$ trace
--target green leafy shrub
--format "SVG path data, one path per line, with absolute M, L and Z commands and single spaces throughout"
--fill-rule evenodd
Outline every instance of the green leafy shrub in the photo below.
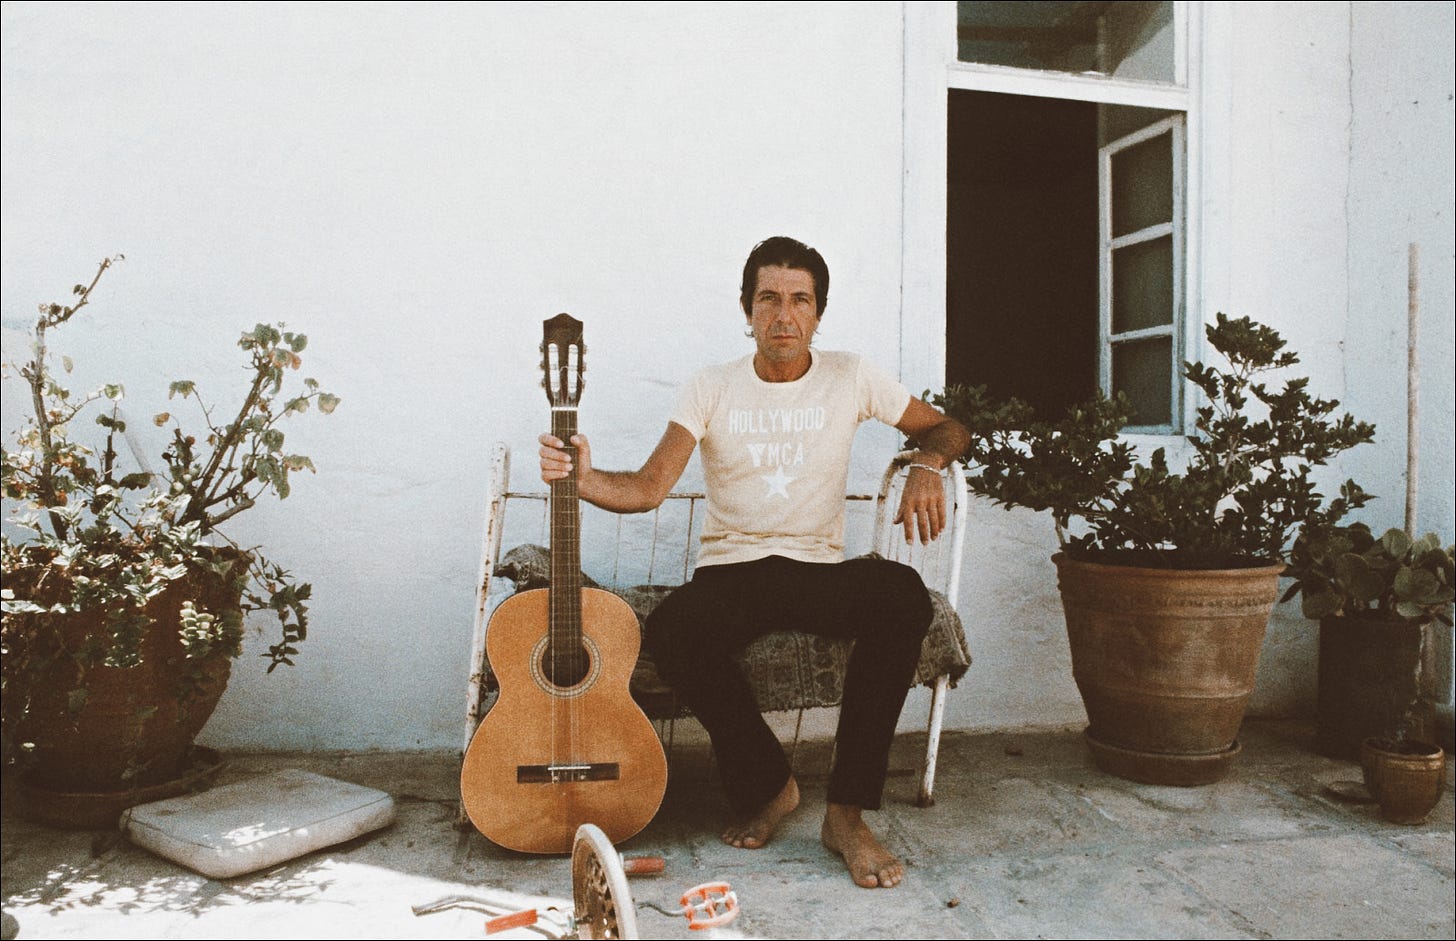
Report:
M 1398 619 L 1418 624 L 1436 621 L 1452 625 L 1453 577 L 1456 561 L 1451 544 L 1443 548 L 1436 533 L 1413 540 L 1404 530 L 1391 528 L 1377 539 L 1365 523 L 1338 526 L 1317 521 L 1303 528 L 1292 549 L 1286 574 L 1295 580 L 1282 600 L 1300 596 L 1304 616 L 1316 620 L 1331 616 L 1379 619 Z
M 1119 437 L 1129 412 L 1126 401 L 1099 396 L 1074 408 L 1060 421 L 1034 421 L 1030 408 L 1016 400 L 991 402 L 982 388 L 951 387 L 931 401 L 972 430 L 970 489 L 1005 505 L 1050 511 L 1063 549 L 1073 558 L 1170 568 L 1220 568 L 1264 564 L 1283 559 L 1292 530 L 1326 508 L 1312 471 L 1343 450 L 1373 439 L 1374 426 L 1334 412 L 1340 403 L 1310 395 L 1307 377 L 1291 378 L 1276 386 L 1269 377 L 1300 362 L 1275 330 L 1246 318 L 1230 318 L 1222 313 L 1205 329 L 1209 345 L 1226 360 L 1223 369 L 1187 362 L 1183 372 L 1207 400 L 1197 411 L 1190 460 L 1182 471 L 1172 470 L 1162 447 L 1142 462 L 1134 445 Z M 1349 481 L 1330 507 L 1339 514 L 1364 503 L 1369 496 Z

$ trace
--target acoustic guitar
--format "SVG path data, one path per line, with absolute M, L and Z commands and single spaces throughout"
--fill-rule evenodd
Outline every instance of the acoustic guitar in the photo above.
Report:
M 516 593 L 498 606 L 487 625 L 486 655 L 499 680 L 500 697 L 478 726 L 465 753 L 461 775 L 462 802 L 472 824 L 490 840 L 506 848 L 529 853 L 563 854 L 571 851 L 579 826 L 595 823 L 614 844 L 632 837 L 650 822 L 661 804 L 667 781 L 667 760 L 653 725 L 630 696 L 629 682 L 640 648 L 640 631 L 635 613 L 622 599 L 607 591 L 581 586 L 578 482 L 574 474 L 550 484 L 550 588 Z M 567 443 L 576 432 L 584 364 L 581 322 L 563 313 L 544 322 L 543 383 L 551 407 L 553 435 Z

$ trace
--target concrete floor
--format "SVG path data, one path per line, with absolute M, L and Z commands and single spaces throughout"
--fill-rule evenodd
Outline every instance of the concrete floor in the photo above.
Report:
M 768 938 L 955 937 L 1184 938 L 1452 938 L 1456 931 L 1453 873 L 1453 804 L 1450 788 L 1426 824 L 1406 827 L 1383 822 L 1372 804 L 1343 802 L 1326 785 L 1360 777 L 1357 765 L 1315 756 L 1307 724 L 1251 721 L 1244 730 L 1244 754 L 1227 780 L 1198 790 L 1138 785 L 1102 774 L 1092 766 L 1078 731 L 945 735 L 934 808 L 912 806 L 920 737 L 898 740 L 885 806 L 871 822 L 908 864 L 907 880 L 896 890 L 859 890 L 816 839 L 828 750 L 820 742 L 801 747 L 797 762 L 806 802 L 768 849 L 752 852 L 725 847 L 714 837 L 725 811 L 702 751 L 678 749 L 667 799 L 654 824 L 620 849 L 629 855 L 662 855 L 667 871 L 631 881 L 641 935 L 650 938 L 695 937 L 678 911 L 678 897 L 689 886 L 715 879 L 730 881 L 741 903 L 741 917 L 716 936 Z M 399 813 L 393 827 L 249 876 L 212 881 L 131 846 L 113 832 L 53 831 L 19 819 L 7 786 L 3 830 L 3 909 L 20 920 L 20 938 L 478 938 L 486 915 L 536 906 L 571 908 L 568 860 L 517 855 L 454 828 L 457 761 L 442 753 L 231 755 L 219 783 L 292 766 L 385 790 L 396 798 Z M 411 908 L 451 897 L 463 898 L 435 914 L 414 915 Z M 539 926 L 496 937 L 553 937 Z

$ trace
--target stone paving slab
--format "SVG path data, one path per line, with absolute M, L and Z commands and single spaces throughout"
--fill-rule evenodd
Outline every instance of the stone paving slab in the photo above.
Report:
M 907 864 L 907 880 L 895 891 L 857 889 L 817 839 L 829 749 L 821 741 L 802 744 L 798 764 L 805 804 L 767 849 L 749 852 L 724 846 L 717 838 L 727 810 L 704 755 L 675 754 L 668 796 L 656 821 L 621 849 L 630 855 L 662 855 L 668 871 L 631 882 L 644 937 L 697 938 L 677 911 L 677 898 L 691 885 L 717 878 L 730 880 L 742 901 L 742 918 L 712 936 L 773 938 L 942 937 L 1385 937 L 1450 938 L 1453 934 L 1453 823 L 1456 807 L 1449 792 L 1425 826 L 1403 827 L 1381 822 L 1373 805 L 1339 801 L 1325 789 L 1331 781 L 1359 776 L 1355 765 L 1314 756 L 1302 723 L 1251 723 L 1245 730 L 1245 753 L 1227 781 L 1199 789 L 1156 788 L 1108 777 L 1092 768 L 1079 730 L 946 735 L 934 808 L 912 806 L 923 737 L 897 739 L 885 804 L 871 823 Z M 116 833 L 54 831 L 18 819 L 7 790 L 0 843 L 5 911 L 19 916 L 22 938 L 481 938 L 486 916 L 528 907 L 570 907 L 569 861 L 513 853 L 454 827 L 459 758 L 439 752 L 231 756 L 219 784 L 292 766 L 386 791 L 397 800 L 397 822 L 384 830 L 238 879 L 208 880 L 127 843 Z M 453 898 L 454 903 L 430 915 L 414 915 L 410 907 Z M 540 939 L 549 933 L 524 928 L 499 936 Z
M 1215 847 L 1215 853 L 1202 848 L 1175 849 L 1159 855 L 1158 862 L 1182 874 L 1207 897 L 1219 899 L 1267 937 L 1362 938 L 1449 938 L 1456 934 L 1456 920 L 1452 914 L 1453 884 L 1451 874 L 1405 853 L 1387 841 L 1363 832 L 1287 841 L 1257 841 Z
M 992 928 L 991 936 L 1009 938 L 1230 938 L 1259 937 L 1231 910 L 1204 895 L 1178 873 L 1136 853 L 1088 850 L 1083 852 L 1030 856 L 995 857 L 952 869 L 940 866 L 935 871 L 959 900 L 960 907 L 973 911 Z

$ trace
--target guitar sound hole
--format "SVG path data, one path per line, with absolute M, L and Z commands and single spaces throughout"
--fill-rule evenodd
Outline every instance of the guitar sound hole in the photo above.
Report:
M 579 646 L 574 650 L 564 650 L 554 651 L 548 647 L 542 658 L 542 673 L 551 684 L 560 688 L 574 687 L 586 678 L 590 669 L 590 655 L 584 646 Z

